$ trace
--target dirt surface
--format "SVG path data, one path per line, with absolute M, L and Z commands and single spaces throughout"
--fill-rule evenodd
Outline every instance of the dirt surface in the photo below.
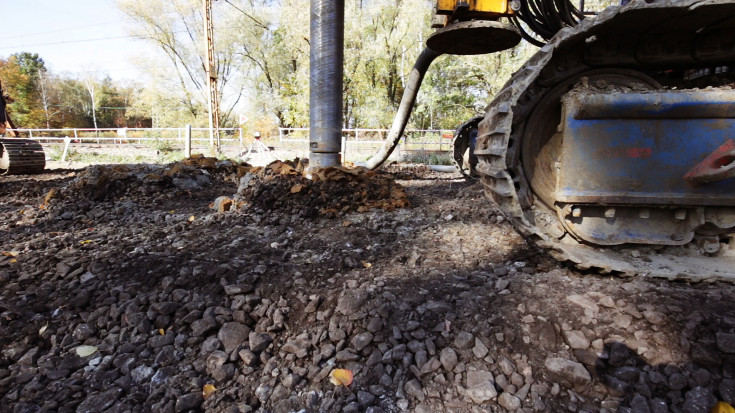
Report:
M 300 174 L 201 160 L 166 166 L 96 166 L 81 170 L 54 170 L 42 175 L 0 177 L 0 411 L 90 412 L 109 411 L 317 412 L 468 411 L 707 412 L 719 400 L 735 402 L 735 295 L 731 284 L 670 282 L 644 278 L 615 278 L 580 273 L 560 266 L 524 241 L 490 205 L 479 186 L 454 174 L 435 174 L 424 167 L 395 165 L 374 176 L 352 175 L 306 182 Z M 351 370 L 355 380 L 348 386 L 335 386 L 329 376 L 335 368 Z

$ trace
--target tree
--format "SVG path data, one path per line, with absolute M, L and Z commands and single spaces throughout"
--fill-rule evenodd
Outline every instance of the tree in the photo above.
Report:
M 3 81 L 5 92 L 10 95 L 12 101 L 9 106 L 9 112 L 17 126 L 26 128 L 41 127 L 45 122 L 45 113 L 41 98 L 40 79 L 46 71 L 44 63 L 37 55 L 24 52 L 12 55 L 6 60 L 0 62 L 0 77 Z
M 214 6 L 216 65 L 223 105 L 222 118 L 228 119 L 235 108 L 246 109 L 253 120 L 271 119 L 282 127 L 308 127 L 309 103 L 309 0 L 225 0 Z M 389 126 L 403 92 L 406 78 L 431 32 L 430 25 L 431 10 L 426 0 L 347 0 L 346 4 L 343 120 L 345 127 L 382 128 Z M 197 124 L 205 124 L 204 110 L 207 96 L 203 36 L 203 20 L 200 0 L 118 0 L 118 4 L 134 23 L 133 33 L 153 44 L 162 52 L 167 68 L 151 73 L 154 80 L 137 102 L 137 113 L 154 114 L 143 111 L 157 107 L 156 119 L 185 118 Z M 492 55 L 465 57 L 445 56 L 437 60 L 428 73 L 408 127 L 432 127 L 453 128 L 481 111 L 510 75 L 534 50 L 526 44 L 509 51 Z M 184 117 L 182 106 L 189 113 Z M 161 104 L 171 107 L 168 112 Z
M 117 5 L 131 20 L 135 25 L 131 33 L 155 45 L 169 67 L 166 71 L 151 72 L 152 76 L 158 84 L 158 91 L 175 90 L 179 96 L 179 106 L 184 105 L 193 117 L 203 124 L 206 120 L 206 112 L 202 114 L 203 102 L 207 102 L 208 92 L 206 74 L 206 54 L 204 48 L 206 33 L 204 27 L 201 0 L 118 0 Z M 229 94 L 228 86 L 235 73 L 236 60 L 229 39 L 216 40 L 215 64 L 221 101 L 225 109 L 220 115 L 225 124 L 240 97 L 240 93 Z M 215 20 L 227 24 L 225 17 L 215 11 Z M 224 31 L 218 31 L 217 35 L 222 35 Z
M 253 110 L 263 116 L 275 116 L 279 126 L 288 127 L 304 126 L 308 123 L 308 112 L 309 26 L 308 13 L 303 12 L 309 8 L 309 0 L 285 0 L 279 5 L 263 2 L 240 2 L 236 4 L 228 0 L 227 2 L 236 12 L 237 19 L 231 24 L 237 29 L 230 32 L 238 34 L 233 43 L 235 54 L 242 59 L 242 70 L 250 81 L 248 88 L 252 91 L 253 97 L 251 104 Z
M 94 129 L 98 128 L 96 113 L 97 101 L 95 80 L 89 75 L 83 79 L 83 82 L 89 95 L 90 101 L 90 110 L 93 122 Z

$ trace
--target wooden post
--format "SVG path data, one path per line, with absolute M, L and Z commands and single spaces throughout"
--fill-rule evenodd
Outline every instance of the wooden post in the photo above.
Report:
M 214 41 L 211 0 L 203 0 L 205 21 L 206 37 L 207 65 L 205 66 L 209 89 L 208 98 L 209 117 L 210 143 L 212 152 L 212 156 L 216 156 L 220 150 L 219 119 L 219 108 L 217 88 L 217 73 L 215 65 L 214 50 Z
M 63 154 L 61 160 L 63 162 L 65 161 L 67 156 L 69 147 L 72 139 L 67 136 L 65 136 L 64 139 L 64 147 Z
M 185 148 L 184 152 L 185 158 L 187 158 L 191 157 L 191 137 L 192 139 L 191 132 L 192 132 L 191 125 L 186 124 L 185 129 Z

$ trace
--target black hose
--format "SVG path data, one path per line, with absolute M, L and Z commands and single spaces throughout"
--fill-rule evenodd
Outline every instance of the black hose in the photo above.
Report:
M 577 25 L 584 16 L 570 0 L 522 0 L 520 3 L 520 8 L 510 20 L 519 30 L 524 39 L 537 46 L 543 46 L 544 43 L 534 37 L 530 34 L 521 26 L 521 22 L 525 23 L 528 29 L 545 41 L 549 40 L 559 31 L 565 27 L 572 27 Z
M 521 27 L 521 20 L 525 23 L 531 31 L 547 41 L 564 27 L 576 25 L 583 16 L 570 0 L 522 0 L 520 9 L 510 20 L 519 30 L 523 38 L 539 47 L 545 44 L 534 38 Z M 400 104 L 387 138 L 380 150 L 366 162 L 366 167 L 370 169 L 376 169 L 384 163 L 399 143 L 408 120 L 420 86 L 426 72 L 434 59 L 442 55 L 427 47 L 419 56 L 411 72 L 402 97 Z
M 388 158 L 400 141 L 412 110 L 416 97 L 425 74 L 433 61 L 442 54 L 426 47 L 419 56 L 410 74 L 404 90 L 398 110 L 395 116 L 390 130 L 388 136 L 379 151 L 366 162 L 366 167 L 371 170 L 379 168 Z

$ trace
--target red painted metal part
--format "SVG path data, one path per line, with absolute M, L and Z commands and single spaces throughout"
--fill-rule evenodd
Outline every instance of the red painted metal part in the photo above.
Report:
M 709 155 L 702 161 L 684 175 L 684 180 L 695 186 L 727 179 L 735 176 L 735 141 L 729 139 L 722 145 Z

